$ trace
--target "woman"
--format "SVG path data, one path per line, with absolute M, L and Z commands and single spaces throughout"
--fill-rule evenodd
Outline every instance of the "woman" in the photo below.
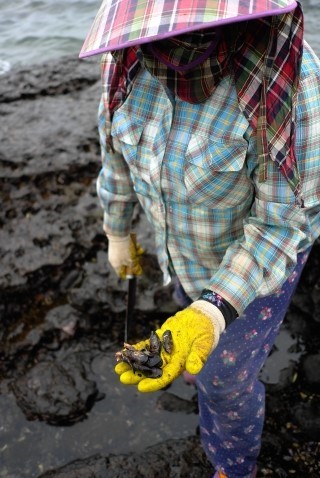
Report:
M 142 273 L 139 261 L 142 249 L 133 242 L 130 234 L 132 213 L 136 202 L 140 203 L 155 231 L 158 258 L 167 284 L 174 279 L 183 295 L 183 310 L 164 322 L 158 334 L 171 330 L 174 346 L 172 354 L 162 353 L 164 364 L 162 377 L 154 379 L 133 373 L 127 364 L 121 362 L 115 367 L 122 383 L 136 385 L 141 392 L 156 391 L 166 386 L 185 371 L 196 376 L 199 400 L 201 437 L 204 448 L 216 471 L 214 478 L 255 478 L 264 418 L 264 388 L 258 378 L 286 312 L 309 251 L 320 230 L 319 132 L 320 128 L 320 63 L 309 46 L 303 40 L 303 15 L 300 4 L 292 0 L 230 1 L 212 0 L 108 1 L 103 3 L 81 52 L 81 57 L 102 53 L 102 77 L 103 91 L 99 114 L 103 167 L 98 180 L 98 192 L 104 211 L 104 228 L 109 240 L 109 261 L 121 278 L 130 267 L 134 274 Z M 143 341 L 136 346 L 143 349 L 148 341 Z

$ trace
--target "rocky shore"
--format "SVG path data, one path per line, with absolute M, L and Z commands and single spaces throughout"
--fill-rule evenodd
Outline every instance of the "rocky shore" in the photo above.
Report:
M 98 62 L 64 58 L 59 61 L 10 72 L 0 78 L 0 192 L 1 198 L 0 227 L 0 415 L 0 477 L 11 478 L 33 477 L 42 478 L 156 478 L 165 476 L 172 478 L 209 478 L 213 471 L 202 450 L 197 429 L 197 391 L 181 382 L 153 397 L 138 398 L 135 392 L 123 392 L 113 372 L 114 352 L 122 344 L 126 294 L 126 284 L 117 279 L 107 264 L 106 241 L 102 231 L 102 213 L 96 196 L 95 180 L 100 168 L 100 155 L 96 119 L 100 91 Z M 282 350 L 286 363 L 282 370 L 276 358 L 283 343 L 276 345 L 262 375 L 267 387 L 267 413 L 258 476 L 272 478 L 301 477 L 320 478 L 320 242 L 314 246 L 281 332 L 291 344 Z M 153 250 L 153 236 L 143 213 L 138 208 L 135 215 L 135 228 L 139 239 L 147 251 L 144 261 L 144 275 L 138 282 L 137 301 L 130 335 L 131 341 L 149 335 L 150 331 L 176 310 L 171 288 L 162 286 L 161 275 Z M 269 380 L 274 367 L 278 368 L 277 380 Z M 132 426 L 136 413 L 140 420 Z

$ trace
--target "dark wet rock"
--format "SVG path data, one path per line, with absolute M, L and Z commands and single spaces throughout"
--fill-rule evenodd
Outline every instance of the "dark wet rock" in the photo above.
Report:
M 4 119 L 0 125 L 1 195 L 2 209 L 0 215 L 1 228 L 0 237 L 0 254 L 2 266 L 0 274 L 0 284 L 2 288 L 21 286 L 27 283 L 30 274 L 46 266 L 56 266 L 64 263 L 77 246 L 89 247 L 98 230 L 98 222 L 101 212 L 95 197 L 95 188 L 93 183 L 99 168 L 99 144 L 96 123 L 96 114 L 100 91 L 99 82 L 99 71 L 89 63 L 67 59 L 62 63 L 53 63 L 14 72 L 2 79 L 0 87 L 0 113 Z M 92 224 L 97 217 L 97 228 Z M 14 235 L 15 241 L 9 240 Z
M 287 315 L 287 322 L 290 330 L 293 334 L 297 336 L 304 337 L 308 332 L 308 327 L 310 323 L 313 319 L 312 318 L 312 313 L 310 309 L 310 303 L 311 305 L 310 299 L 306 299 L 305 294 L 299 293 L 299 299 L 295 299 L 295 303 L 291 305 L 290 309 Z M 308 304 L 309 309 L 309 313 L 304 312 L 305 309 L 304 304 Z M 299 304 L 299 308 L 297 305 L 295 304 Z
M 207 460 L 203 451 L 198 437 L 191 437 L 186 439 L 176 440 L 170 440 L 155 446 L 147 448 L 144 452 L 140 454 L 99 456 L 91 457 L 86 460 L 78 460 L 62 468 L 44 473 L 38 478 L 119 478 L 124 476 L 127 478 L 163 478 L 163 476 L 170 478 L 201 478 L 212 475 L 212 467 Z
M 85 263 L 83 267 L 83 279 L 78 287 L 71 287 L 68 294 L 68 298 L 71 304 L 78 309 L 84 311 L 88 314 L 102 314 L 106 308 L 115 313 L 124 311 L 126 306 L 125 300 L 126 296 L 126 282 L 118 279 L 116 275 L 111 269 L 108 263 L 107 255 L 107 251 L 98 251 L 94 260 Z
M 84 327 L 86 319 L 84 315 L 69 304 L 65 304 L 50 308 L 42 317 L 34 317 L 29 320 L 13 323 L 10 330 L 4 337 L 2 348 L 2 353 L 8 358 L 14 361 L 16 357 L 24 353 L 32 355 L 37 350 L 42 348 L 49 349 L 59 348 L 64 340 L 68 340 L 73 337 L 80 326 Z
M 312 292 L 312 300 L 314 304 L 314 311 L 313 316 L 314 320 L 318 323 L 320 323 L 320 278 L 315 285 Z
M 297 421 L 303 432 L 307 434 L 311 439 L 320 442 L 320 403 L 319 399 L 312 398 L 310 402 L 304 403 L 299 403 L 294 407 L 293 412 L 296 421 Z
M 45 318 L 46 328 L 50 328 L 61 331 L 61 338 L 66 337 L 74 336 L 75 333 L 80 320 L 79 312 L 68 304 L 66 304 L 50 309 Z
M 305 379 L 308 384 L 313 387 L 319 391 L 320 391 L 320 354 L 315 354 L 313 355 L 309 355 L 304 358 L 303 363 L 303 370 Z
M 41 475 L 41 478 L 108 478 L 107 472 L 108 460 L 107 458 L 98 455 L 96 456 L 90 457 L 84 460 L 77 460 L 73 462 L 68 465 L 56 470 L 49 471 Z
M 15 395 L 17 403 L 28 419 L 33 420 L 38 419 L 53 425 L 69 425 L 85 418 L 87 413 L 91 408 L 96 400 L 99 396 L 95 381 L 88 380 L 84 367 L 79 362 L 76 367 L 73 363 L 65 360 L 61 363 L 55 362 L 44 362 L 37 364 L 23 376 L 14 381 L 12 385 L 12 389 Z
M 26 67 L 15 70 L 11 70 L 9 74 L 2 76 L 3 81 L 0 84 L 0 103 L 5 104 L 21 100 L 28 100 L 46 96 L 66 95 L 81 90 L 86 89 L 97 81 L 98 72 L 97 65 L 98 59 L 82 61 L 70 57 L 66 57 L 52 62 L 39 65 L 35 65 L 31 68 Z
M 198 404 L 195 396 L 195 400 L 187 400 L 180 397 L 172 393 L 168 392 L 163 392 L 157 401 L 157 408 L 163 410 L 171 412 L 180 412 L 188 414 L 193 413 L 198 413 Z

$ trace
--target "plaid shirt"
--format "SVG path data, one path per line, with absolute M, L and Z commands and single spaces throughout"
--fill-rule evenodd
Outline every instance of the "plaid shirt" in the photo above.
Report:
M 114 114 L 111 124 L 105 112 L 108 101 L 108 90 L 103 91 L 99 112 L 99 128 L 101 141 L 103 166 L 98 181 L 98 192 L 104 211 L 104 228 L 108 233 L 121 236 L 129 233 L 134 205 L 139 200 L 155 232 L 157 252 L 165 283 L 169 282 L 171 272 L 175 273 L 189 296 L 196 300 L 204 288 L 210 288 L 230 302 L 240 314 L 257 297 L 274 293 L 290 275 L 296 263 L 297 253 L 309 247 L 320 234 L 320 62 L 306 43 L 303 57 L 300 88 L 297 99 L 296 122 L 296 157 L 301 178 L 305 209 L 298 206 L 292 191 L 273 161 L 268 162 L 267 180 L 259 183 L 259 166 L 256 137 L 247 120 L 240 111 L 234 85 L 230 76 L 224 77 L 212 96 L 203 104 L 191 104 L 170 96 L 160 83 L 144 69 L 138 73 L 131 92 L 125 102 Z M 111 151 L 105 141 L 111 130 L 115 152 Z

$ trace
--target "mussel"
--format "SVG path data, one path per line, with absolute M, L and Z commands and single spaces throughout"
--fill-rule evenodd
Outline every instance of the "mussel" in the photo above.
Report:
M 166 330 L 163 334 L 162 339 L 158 336 L 156 332 L 152 331 L 150 335 L 149 346 L 141 350 L 136 349 L 133 345 L 125 343 L 124 348 L 120 351 L 116 352 L 115 357 L 118 362 L 124 362 L 129 364 L 134 372 L 141 372 L 145 377 L 152 378 L 158 378 L 162 376 L 162 371 L 163 361 L 161 357 L 162 346 L 166 353 L 172 353 L 173 347 L 173 342 L 172 335 L 170 330 Z

